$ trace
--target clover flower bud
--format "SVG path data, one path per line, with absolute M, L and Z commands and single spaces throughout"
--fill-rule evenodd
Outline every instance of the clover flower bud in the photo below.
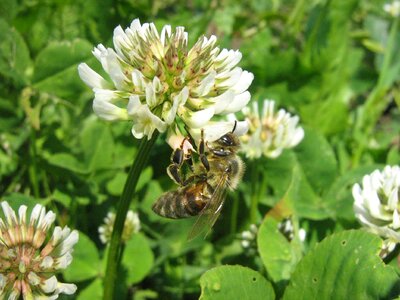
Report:
M 256 225 L 255 224 L 251 224 L 249 230 L 243 231 L 241 234 L 241 245 L 245 250 L 247 255 L 252 255 L 257 252 L 256 251 L 256 240 L 258 229 Z

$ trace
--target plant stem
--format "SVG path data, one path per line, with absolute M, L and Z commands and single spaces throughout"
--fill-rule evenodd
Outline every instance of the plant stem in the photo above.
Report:
M 368 141 L 369 136 L 372 132 L 389 103 L 390 98 L 385 96 L 393 81 L 387 79 L 390 78 L 391 67 L 396 48 L 396 41 L 399 24 L 398 18 L 395 18 L 391 27 L 387 44 L 384 55 L 382 67 L 380 71 L 378 80 L 376 85 L 369 95 L 360 111 L 360 114 L 356 124 L 356 132 L 358 145 L 354 152 L 352 160 L 353 166 L 357 166 L 360 160 Z
M 103 300 L 110 300 L 115 299 L 114 294 L 117 276 L 119 257 L 122 257 L 122 247 L 121 239 L 125 221 L 130 204 L 133 198 L 138 180 L 142 171 L 145 166 L 150 154 L 150 151 L 157 139 L 158 133 L 154 133 L 150 140 L 143 138 L 140 144 L 137 155 L 131 167 L 119 202 L 109 248 L 106 272 L 104 282 L 104 291 Z
M 230 234 L 235 234 L 237 229 L 237 223 L 239 208 L 239 199 L 238 191 L 234 192 L 236 193 L 232 193 L 233 202 L 232 207 L 231 219 L 230 230 Z
M 257 220 L 257 213 L 259 198 L 259 186 L 258 179 L 259 181 L 258 174 L 258 164 L 254 160 L 251 165 L 251 181 L 252 179 L 251 186 L 251 196 L 250 217 L 250 222 L 251 224 L 255 224 Z
M 37 200 L 39 197 L 39 186 L 37 176 L 37 172 L 36 157 L 37 153 L 36 148 L 36 134 L 35 130 L 32 126 L 30 129 L 30 135 L 29 152 L 30 160 L 29 173 L 30 181 L 33 191 L 34 196 Z

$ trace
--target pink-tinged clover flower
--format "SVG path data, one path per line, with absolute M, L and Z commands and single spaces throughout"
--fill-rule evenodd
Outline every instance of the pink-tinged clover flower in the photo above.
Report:
M 55 219 L 55 214 L 51 211 L 46 212 L 45 208 L 38 203 L 33 209 L 28 220 L 27 217 L 27 207 L 23 205 L 19 207 L 18 214 L 11 208 L 7 202 L 2 202 L 1 204 L 5 219 L 0 219 L 0 299 L 18 299 L 21 297 L 24 299 L 54 299 L 58 298 L 59 294 L 74 294 L 77 288 L 74 284 L 62 283 L 57 280 L 55 274 L 64 269 L 72 262 L 72 256 L 73 246 L 78 242 L 78 232 L 67 227 L 63 228 L 56 226 L 51 236 L 48 240 L 47 234 L 50 230 L 50 228 Z

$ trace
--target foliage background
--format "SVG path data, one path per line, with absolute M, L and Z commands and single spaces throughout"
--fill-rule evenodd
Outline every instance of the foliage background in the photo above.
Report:
M 143 22 L 154 22 L 159 30 L 163 25 L 186 26 L 191 44 L 202 34 L 216 34 L 221 47 L 240 49 L 243 55 L 241 67 L 254 73 L 255 79 L 251 87 L 252 102 L 272 97 L 282 107 L 299 116 L 306 132 L 304 141 L 293 150 L 288 150 L 275 160 L 247 161 L 248 170 L 238 191 L 229 195 L 221 217 L 209 238 L 188 243 L 185 238 L 193 220 L 171 221 L 155 216 L 150 207 L 162 192 L 175 188 L 165 171 L 171 151 L 161 136 L 151 156 L 150 161 L 139 182 L 136 205 L 131 208 L 139 212 L 143 229 L 126 244 L 118 289 L 121 297 L 137 299 L 196 299 L 201 294 L 204 299 L 224 299 L 231 288 L 249 292 L 243 299 L 274 298 L 299 299 L 299 284 L 302 292 L 316 290 L 317 295 L 302 294 L 304 299 L 320 296 L 328 290 L 344 296 L 349 289 L 343 282 L 356 279 L 358 288 L 351 289 L 355 297 L 385 298 L 399 294 L 399 268 L 394 255 L 385 259 L 386 267 L 377 256 L 381 243 L 378 238 L 359 230 L 347 231 L 358 227 L 352 209 L 351 186 L 366 174 L 387 164 L 400 165 L 399 61 L 400 35 L 396 31 L 393 45 L 388 45 L 390 27 L 399 25 L 382 10 L 383 1 L 368 0 L 260 1 L 208 1 L 82 0 L 76 1 L 40 0 L 0 1 L 0 197 L 16 207 L 23 203 L 31 207 L 38 202 L 57 212 L 57 223 L 79 229 L 81 238 L 75 250 L 73 265 L 63 274 L 65 281 L 78 283 L 79 290 L 73 299 L 101 298 L 105 248 L 99 241 L 97 230 L 108 211 L 115 208 L 138 143 L 131 135 L 129 123 L 106 123 L 96 118 L 91 109 L 93 93 L 81 82 L 77 73 L 77 63 L 86 62 L 100 71 L 100 65 L 90 52 L 99 42 L 112 47 L 112 31 L 119 24 L 125 29 L 135 17 Z M 262 224 L 257 238 L 258 253 L 241 248 L 240 232 L 247 229 L 251 223 Z M 295 238 L 289 239 L 277 229 L 277 224 L 290 215 L 294 226 Z M 351 255 L 361 244 L 362 252 L 362 272 L 357 264 L 349 264 Z M 303 243 L 296 235 L 300 227 L 307 231 L 306 239 Z M 377 267 L 382 276 L 368 276 L 371 266 Z M 248 267 L 222 267 L 203 273 L 214 267 L 226 264 Z M 253 201 L 258 202 L 258 209 L 250 213 Z M 315 244 L 331 234 L 322 244 Z M 319 283 L 324 289 L 314 289 Z

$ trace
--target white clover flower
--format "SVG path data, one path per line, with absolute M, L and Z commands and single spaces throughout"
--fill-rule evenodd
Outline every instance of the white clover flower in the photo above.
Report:
M 278 230 L 290 241 L 291 241 L 296 237 L 297 237 L 299 241 L 304 242 L 306 238 L 307 233 L 305 229 L 301 228 L 295 229 L 293 224 L 293 220 L 290 218 L 284 218 L 278 225 Z
M 102 77 L 94 71 L 85 63 L 79 65 L 78 70 L 81 78 L 95 93 L 93 104 L 94 112 L 100 117 L 106 120 L 131 120 L 133 124 L 132 133 L 136 138 L 142 138 L 146 135 L 149 140 L 155 130 L 163 132 L 174 127 L 173 123 L 180 123 L 191 129 L 201 128 L 209 122 L 213 116 L 240 111 L 250 101 L 250 95 L 247 90 L 253 79 L 253 74 L 237 67 L 242 55 L 238 50 L 219 49 L 215 46 L 217 38 L 213 35 L 209 38 L 201 37 L 190 50 L 188 46 L 188 36 L 183 27 L 177 27 L 174 32 L 169 25 L 164 26 L 159 35 L 154 23 L 142 23 L 136 18 L 125 31 L 119 26 L 115 28 L 113 39 L 114 49 L 105 47 L 100 44 L 94 49 L 93 54 L 101 63 L 111 82 Z
M 122 235 L 122 241 L 124 242 L 128 241 L 131 237 L 133 233 L 137 233 L 140 229 L 140 221 L 137 213 L 133 212 L 134 211 L 128 210 L 127 216 L 125 220 L 124 227 Z M 104 219 L 104 224 L 100 226 L 98 230 L 99 232 L 99 237 L 102 243 L 106 244 L 110 242 L 116 216 L 114 212 L 109 212 Z
M 249 125 L 249 129 L 246 135 L 241 138 L 242 144 L 242 150 L 248 158 L 252 159 L 261 157 L 263 155 L 270 158 L 275 158 L 279 156 L 285 148 L 291 148 L 300 143 L 304 136 L 304 130 L 300 127 L 298 127 L 299 117 L 297 116 L 292 116 L 284 110 L 282 109 L 275 113 L 275 102 L 272 100 L 264 100 L 262 112 L 259 109 L 258 102 L 253 102 L 251 109 L 246 107 L 242 110 Z
M 46 237 L 51 225 L 55 219 L 55 214 L 51 211 L 46 212 L 45 208 L 38 204 L 33 208 L 28 221 L 26 216 L 27 208 L 25 205 L 20 206 L 17 217 L 15 212 L 6 201 L 1 203 L 4 214 L 6 220 L 0 219 L 0 299 L 18 299 L 22 296 L 25 299 L 57 299 L 60 294 L 74 294 L 77 288 L 74 284 L 70 284 L 58 282 L 55 273 L 67 267 L 72 261 L 72 256 L 73 246 L 78 242 L 78 232 L 67 227 L 63 228 L 56 226 L 50 239 L 45 243 Z
M 400 204 L 399 200 L 400 196 L 400 170 L 399 166 L 386 166 L 383 171 L 376 170 L 370 174 L 363 177 L 362 183 L 362 187 L 358 184 L 354 185 L 352 191 L 354 199 L 354 203 L 353 207 L 357 218 L 363 226 L 367 227 L 368 230 L 386 239 L 384 248 L 393 250 L 395 244 L 400 242 Z
M 383 8 L 385 12 L 392 16 L 392 17 L 396 17 L 400 16 L 400 1 L 397 1 L 397 0 L 390 3 L 384 4 Z
M 251 224 L 249 230 L 243 231 L 241 234 L 241 246 L 245 249 L 247 254 L 251 255 L 255 253 L 256 251 L 256 238 L 258 230 L 257 226 L 255 224 Z

